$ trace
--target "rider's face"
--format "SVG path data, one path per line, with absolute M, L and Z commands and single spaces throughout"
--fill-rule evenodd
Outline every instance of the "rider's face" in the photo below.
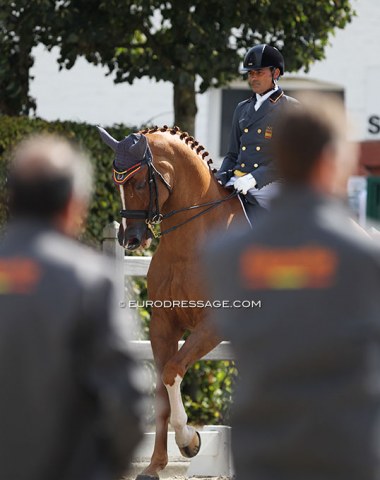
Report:
M 254 92 L 260 94 L 272 88 L 273 86 L 272 73 L 271 68 L 265 66 L 265 68 L 254 70 L 250 70 L 248 73 L 248 80 L 249 84 Z M 279 73 L 279 69 L 275 69 L 274 74 L 274 78 L 277 78 Z

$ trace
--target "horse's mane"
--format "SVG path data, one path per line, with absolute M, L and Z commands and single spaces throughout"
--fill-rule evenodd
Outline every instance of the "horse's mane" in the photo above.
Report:
M 181 140 L 198 155 L 201 159 L 207 163 L 209 169 L 213 171 L 212 167 L 213 161 L 209 156 L 209 152 L 204 149 L 206 148 L 193 138 L 189 133 L 181 131 L 178 126 L 170 127 L 165 125 L 161 127 L 156 126 L 148 128 L 143 129 L 138 133 L 146 134 L 150 134 L 159 132 L 168 133 L 179 136 L 180 141 Z

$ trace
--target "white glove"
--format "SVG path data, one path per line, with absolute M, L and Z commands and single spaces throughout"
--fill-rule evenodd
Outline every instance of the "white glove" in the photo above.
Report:
M 241 193 L 245 195 L 247 194 L 248 190 L 255 187 L 257 183 L 254 177 L 250 173 L 238 178 L 234 183 L 233 185 L 235 189 L 236 190 L 240 193 Z

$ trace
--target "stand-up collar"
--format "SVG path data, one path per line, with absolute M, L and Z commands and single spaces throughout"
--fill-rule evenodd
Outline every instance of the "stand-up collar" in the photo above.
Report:
M 284 93 L 280 86 L 277 85 L 277 89 L 273 89 L 266 94 L 262 95 L 254 93 L 253 94 L 251 98 L 249 100 L 253 102 L 254 104 L 259 100 L 264 97 L 265 97 L 263 101 L 262 99 L 262 104 L 268 97 L 271 103 L 276 103 L 284 94 Z

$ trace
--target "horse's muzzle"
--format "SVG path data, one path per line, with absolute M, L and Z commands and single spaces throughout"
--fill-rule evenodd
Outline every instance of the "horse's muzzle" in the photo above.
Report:
M 120 245 L 130 251 L 136 250 L 146 242 L 150 236 L 150 232 L 147 232 L 147 230 L 145 222 L 139 222 L 133 224 L 125 230 L 122 224 L 120 224 L 118 234 L 118 240 Z
M 137 237 L 133 237 L 133 238 L 127 240 L 127 242 L 125 246 L 127 250 L 135 250 L 141 246 L 141 242 Z

